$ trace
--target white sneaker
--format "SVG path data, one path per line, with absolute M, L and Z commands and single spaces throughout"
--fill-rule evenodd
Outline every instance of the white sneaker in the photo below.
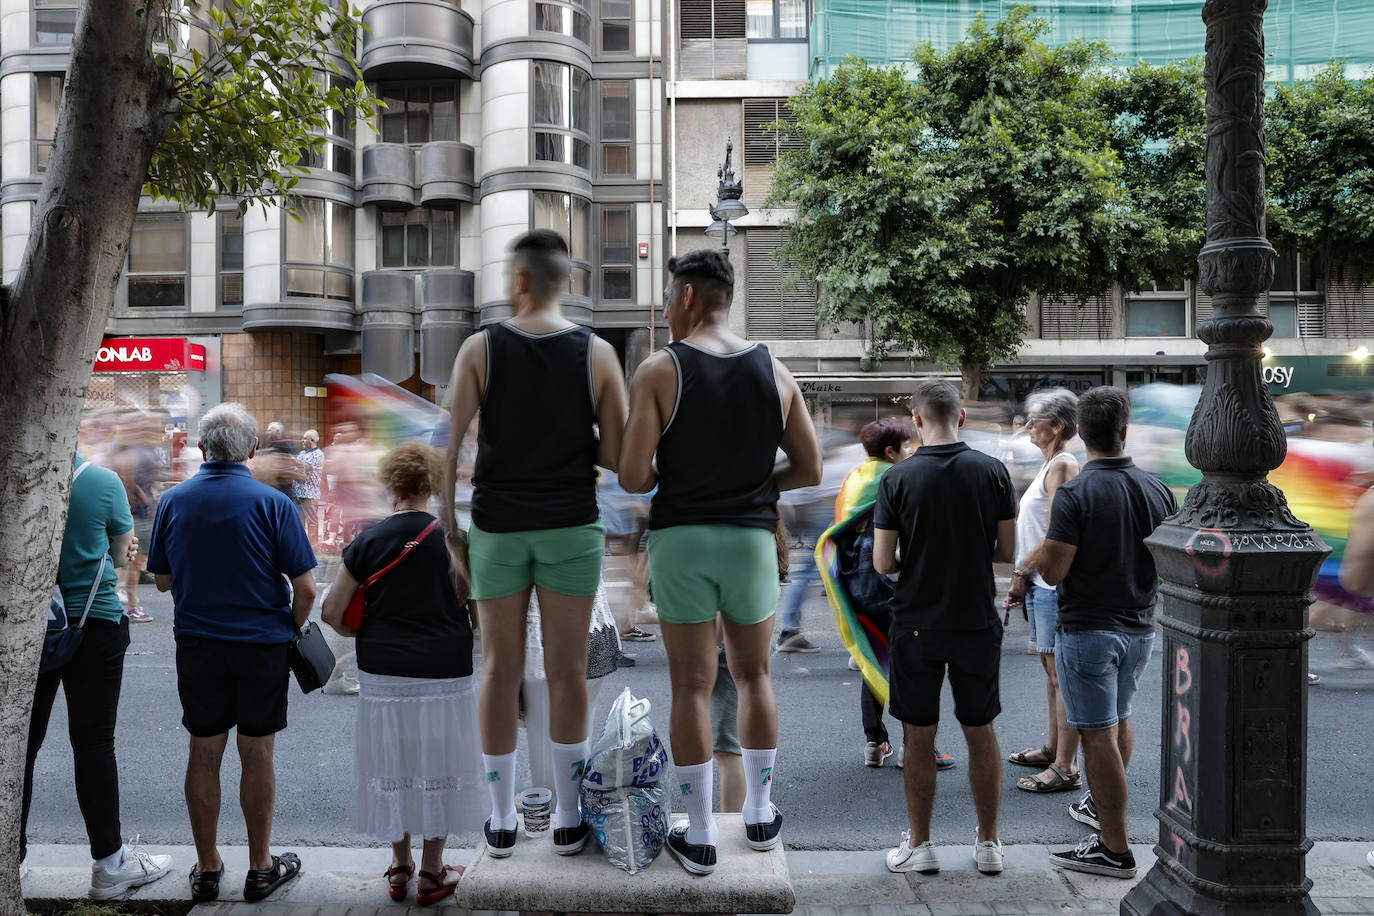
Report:
M 19 868 L 19 878 L 21 881 L 26 878 L 30 871 L 30 868 L 27 863 L 26 859 L 21 861 Z
M 357 695 L 360 693 L 360 685 L 358 681 L 343 677 L 328 681 L 322 689 L 322 693 L 326 695 L 342 695 L 346 696 Z
M 984 874 L 1000 874 L 1004 868 L 1004 855 L 1000 841 L 979 841 L 975 839 L 974 860 L 978 871 Z
M 1339 668 L 1351 670 L 1361 670 L 1374 668 L 1374 654 L 1362 647 L 1353 647 L 1336 663 Z
M 886 865 L 890 872 L 901 873 L 914 871 L 926 874 L 938 873 L 940 868 L 933 844 L 928 840 L 913 849 L 909 844 L 909 832 L 903 830 L 901 843 L 886 854 Z
M 169 872 L 173 861 L 170 855 L 150 855 L 140 847 L 125 845 L 123 849 L 123 861 L 118 869 L 109 870 L 93 865 L 91 883 L 88 895 L 91 899 L 102 900 L 119 896 L 134 888 L 139 887 L 161 878 Z
M 1374 850 L 1371 850 L 1367 856 L 1367 861 L 1370 866 L 1374 868 Z

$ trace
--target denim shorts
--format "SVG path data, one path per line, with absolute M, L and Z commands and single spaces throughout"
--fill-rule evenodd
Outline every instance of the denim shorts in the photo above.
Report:
M 1133 700 L 1141 677 L 1152 653 L 1155 633 L 1132 633 L 1094 630 L 1090 631 L 1062 631 L 1057 634 L 1058 644 L 1055 657 L 1061 695 L 1064 699 L 1069 726 L 1085 730 L 1106 729 L 1131 716 Z
M 1043 587 L 1030 583 L 1025 594 L 1024 600 L 1030 625 L 1031 636 L 1040 653 L 1054 653 L 1056 648 L 1058 608 L 1058 595 L 1056 589 Z

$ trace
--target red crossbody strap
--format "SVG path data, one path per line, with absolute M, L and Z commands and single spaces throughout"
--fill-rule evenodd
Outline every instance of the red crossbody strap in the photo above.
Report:
M 364 591 L 373 585 L 404 560 L 409 553 L 429 536 L 437 526 L 440 521 L 436 518 L 429 523 L 413 540 L 407 542 L 401 553 L 388 565 L 375 573 L 361 586 Z

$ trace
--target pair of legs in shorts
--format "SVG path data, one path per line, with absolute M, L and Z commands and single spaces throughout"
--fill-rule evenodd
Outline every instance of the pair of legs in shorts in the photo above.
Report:
M 710 808 L 714 782 L 712 759 L 715 744 L 710 707 L 719 667 L 717 615 L 722 619 L 726 662 L 738 696 L 736 707 L 739 747 L 745 777 L 744 819 L 747 831 L 751 825 L 772 825 L 771 836 L 754 842 L 757 849 L 776 842 L 776 813 L 771 804 L 771 787 L 777 740 L 777 712 L 769 665 L 773 619 L 780 592 L 774 530 L 728 525 L 687 525 L 654 530 L 649 537 L 650 588 L 659 613 L 672 687 L 670 737 L 683 805 L 689 819 L 687 841 L 696 846 L 715 846 L 718 833 Z
M 978 820 L 978 842 L 997 842 L 1001 791 L 1001 757 L 993 724 L 1000 711 L 1000 666 L 1002 626 L 999 620 L 990 628 L 966 631 L 923 630 L 902 619 L 894 619 L 889 636 L 890 668 L 890 712 L 903 723 L 905 740 L 904 783 L 910 830 L 908 842 L 913 849 L 930 840 L 932 810 L 936 784 L 935 741 L 939 721 L 940 695 L 947 675 L 953 693 L 956 719 L 960 722 L 968 747 L 969 781 Z
M 499 832 L 513 844 L 516 824 L 514 771 L 518 729 L 518 696 L 524 673 L 526 618 L 532 588 L 538 592 L 548 695 L 555 806 L 553 825 L 555 843 L 561 853 L 576 852 L 586 840 L 579 829 L 578 792 L 587 755 L 587 645 L 590 620 L 604 554 L 604 527 L 598 522 L 585 525 L 541 530 L 493 533 L 472 525 L 469 531 L 471 598 L 475 601 L 481 630 L 482 668 L 479 713 L 485 767 L 492 804 L 491 830 Z
M 1057 791 L 1078 786 L 1082 777 L 1076 777 L 1079 742 L 1079 731 L 1068 726 L 1063 697 L 1060 688 L 1055 657 L 1057 643 L 1058 591 L 1030 582 L 1023 598 L 1041 664 L 1046 674 L 1049 727 L 1048 739 L 1043 747 L 1027 749 L 1008 758 L 1016 764 L 1044 766 L 1043 770 L 1033 776 L 1024 777 L 1018 781 L 1018 788 L 1034 792 Z

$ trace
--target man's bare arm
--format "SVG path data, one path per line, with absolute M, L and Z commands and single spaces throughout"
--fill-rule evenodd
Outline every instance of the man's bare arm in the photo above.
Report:
M 128 567 L 130 548 L 135 539 L 132 529 L 124 534 L 116 536 L 110 540 L 110 555 L 114 568 L 120 568 Z
M 1052 587 L 1059 585 L 1066 577 L 1077 551 L 1077 546 L 1046 538 L 1041 543 L 1038 553 L 1038 564 L 1036 568 L 1046 583 Z
M 593 382 L 596 398 L 599 439 L 597 464 L 613 471 L 618 468 L 628 410 L 623 370 L 612 346 L 604 340 L 593 337 Z
M 993 563 L 1012 563 L 1015 558 L 1015 519 L 1004 519 L 998 521 L 997 538 L 993 558 Z
M 894 530 L 874 527 L 874 536 L 873 563 L 876 572 L 885 575 L 890 575 L 899 571 L 897 556 L 898 532 Z
M 316 589 L 312 571 L 308 571 L 291 579 L 291 583 L 293 591 L 292 600 L 292 614 L 294 623 L 297 628 L 303 627 L 308 618 L 316 596 Z
M 630 493 L 646 493 L 658 482 L 653 460 L 660 438 L 668 420 L 662 404 L 672 404 L 677 395 L 677 376 L 672 359 L 666 352 L 660 351 L 647 358 L 636 371 L 630 386 L 628 418 L 618 464 L 620 486 Z
M 779 490 L 787 490 L 816 485 L 821 481 L 822 461 L 817 435 L 798 385 L 786 368 L 775 359 L 774 364 L 775 377 L 781 395 L 784 412 L 784 426 L 780 447 L 788 459 L 787 464 L 775 473 L 775 482 Z

